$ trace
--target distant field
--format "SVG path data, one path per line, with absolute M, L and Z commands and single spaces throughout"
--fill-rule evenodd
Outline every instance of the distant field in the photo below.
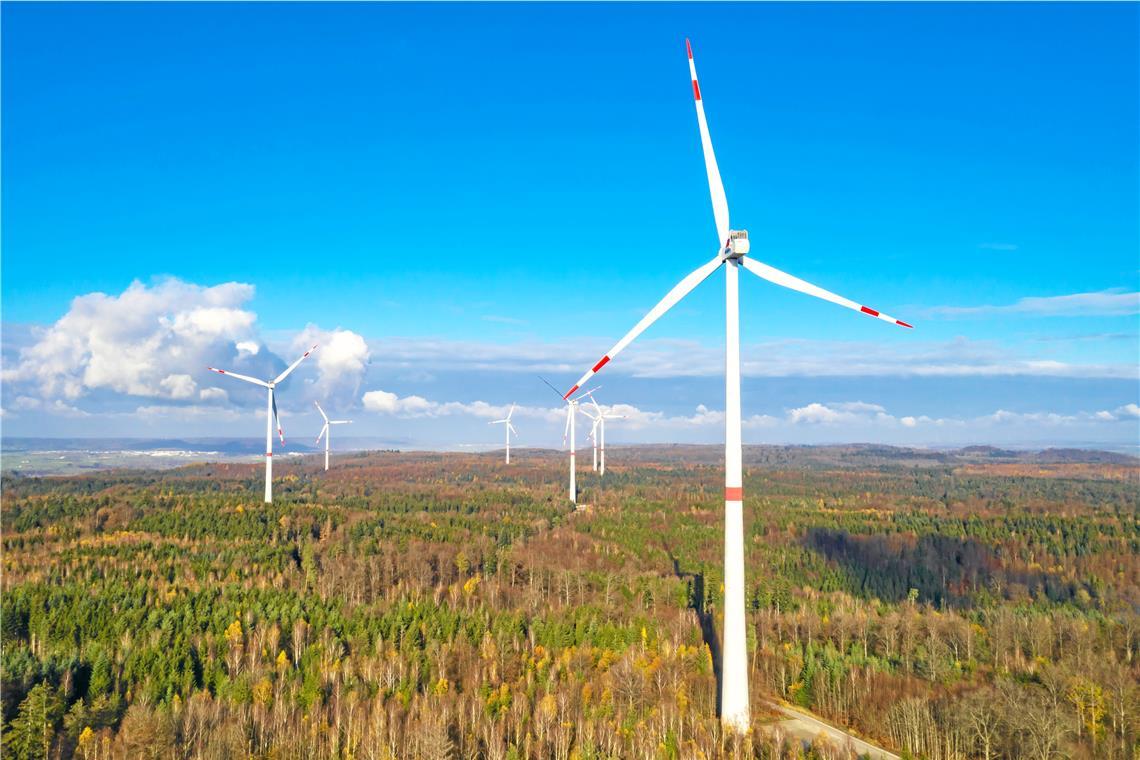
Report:
M 277 473 L 274 505 L 261 503 L 261 463 L 233 461 L 50 477 L 3 476 L 2 683 L 6 757 L 48 743 L 53 757 L 578 757 L 789 757 L 794 734 L 774 703 L 787 701 L 901 755 L 945 760 L 981 756 L 980 725 L 996 758 L 1135 757 L 1140 736 L 1140 466 L 1129 456 L 1081 451 L 1015 452 L 984 448 L 942 452 L 869 446 L 746 448 L 745 500 L 750 672 L 755 731 L 740 742 L 721 736 L 715 714 L 722 569 L 722 472 L 717 447 L 630 447 L 611 450 L 605 480 L 583 467 L 581 509 L 573 511 L 565 498 L 565 454 L 518 450 L 507 467 L 496 454 L 340 453 L 327 474 L 317 456 L 286 459 Z M 843 752 L 820 741 L 808 756 L 837 757 Z

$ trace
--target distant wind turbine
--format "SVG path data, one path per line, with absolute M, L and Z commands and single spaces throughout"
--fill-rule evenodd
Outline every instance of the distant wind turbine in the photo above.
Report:
M 272 451 L 273 429 L 275 420 L 282 445 L 285 442 L 275 400 L 275 386 L 280 383 L 300 365 L 318 346 L 314 345 L 310 350 L 306 352 L 274 379 L 266 381 L 212 367 L 207 367 L 211 371 L 267 388 L 267 421 L 265 467 L 265 484 L 264 499 L 265 503 L 272 503 Z
M 722 655 L 721 710 L 722 724 L 729 730 L 742 733 L 748 730 L 750 723 L 746 644 L 742 490 L 738 275 L 741 266 L 763 279 L 871 316 L 895 325 L 910 328 L 909 324 L 835 294 L 746 256 L 749 252 L 748 232 L 730 229 L 728 204 L 712 145 L 691 47 L 686 40 L 694 99 L 718 238 L 718 250 L 714 258 L 684 278 L 640 321 L 588 370 L 564 396 L 567 400 L 596 373 L 645 330 L 716 270 L 724 266 L 726 274 L 725 473 L 725 517 L 724 626 Z
M 618 415 L 609 413 L 603 410 L 597 402 L 593 395 L 594 390 L 586 393 L 594 407 L 595 411 L 591 413 L 585 409 L 581 411 L 594 421 L 589 436 L 593 443 L 593 471 L 599 471 L 599 476 L 604 476 L 605 470 L 605 423 L 607 419 L 625 419 L 627 415 Z M 600 467 L 599 464 L 599 447 L 600 449 Z
M 599 386 L 574 398 L 568 398 L 570 394 L 562 397 L 567 406 L 567 413 L 564 431 L 563 444 L 569 440 L 569 498 L 572 503 L 577 504 L 576 471 L 576 418 L 580 399 L 590 392 L 596 391 Z M 539 376 L 557 395 L 562 396 L 546 379 Z
M 507 416 L 503 419 L 491 421 L 487 424 L 504 424 L 505 442 L 505 463 L 510 464 L 510 437 L 512 433 L 518 435 L 511 422 L 511 418 L 516 407 L 516 404 L 512 404 Z
M 318 402 L 314 401 L 316 407 L 324 420 L 324 425 L 315 442 L 320 443 L 322 435 L 325 440 L 325 472 L 329 469 L 330 430 L 330 425 L 351 424 L 352 420 L 330 420 L 324 412 Z

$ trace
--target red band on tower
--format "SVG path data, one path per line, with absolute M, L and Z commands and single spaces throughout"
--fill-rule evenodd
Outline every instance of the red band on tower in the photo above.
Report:
M 743 487 L 725 487 L 725 501 L 743 501 Z

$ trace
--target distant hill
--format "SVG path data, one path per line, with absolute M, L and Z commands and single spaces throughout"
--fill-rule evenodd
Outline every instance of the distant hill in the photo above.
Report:
M 197 462 L 255 461 L 263 452 L 264 440 L 251 438 L 186 438 L 182 439 L 110 438 L 63 439 L 51 438 L 3 438 L 0 461 L 4 472 L 32 475 L 68 474 L 117 468 L 166 469 Z M 752 468 L 916 468 L 976 465 L 1012 465 L 1039 466 L 1065 464 L 1140 466 L 1140 457 L 1095 449 L 1055 448 L 1019 451 L 988 446 L 972 446 L 956 449 L 928 449 L 870 444 L 844 444 L 840 445 L 744 445 L 744 466 Z M 669 444 L 610 446 L 611 462 L 627 464 L 679 464 L 720 466 L 723 461 L 722 445 Z M 346 438 L 336 441 L 339 453 L 394 451 L 393 442 L 371 438 Z M 320 447 L 290 439 L 284 448 L 275 441 L 275 451 L 282 457 L 316 454 Z M 561 458 L 563 452 L 552 449 L 515 448 L 516 457 Z M 457 452 L 431 452 L 439 456 L 464 456 Z M 501 456 L 489 451 L 475 456 Z
M 869 444 L 842 444 L 838 445 L 744 445 L 743 450 L 744 465 L 752 467 L 878 467 L 884 466 L 929 467 L 975 464 L 1039 464 L 1078 463 L 1140 466 L 1140 458 L 1131 455 L 1093 449 L 1053 449 L 1016 451 L 987 446 L 971 446 L 958 449 L 927 449 Z M 680 461 L 715 464 L 723 461 L 723 447 L 715 445 L 654 445 L 610 447 L 614 457 L 626 462 L 657 462 Z

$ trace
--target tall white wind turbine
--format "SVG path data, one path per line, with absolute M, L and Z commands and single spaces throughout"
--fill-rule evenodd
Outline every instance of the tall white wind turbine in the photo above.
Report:
M 765 280 L 907 328 L 911 325 L 826 290 L 746 256 L 750 252 L 747 231 L 730 229 L 728 204 L 713 150 L 691 47 L 686 41 L 695 105 L 717 232 L 718 248 L 715 257 L 684 278 L 564 395 L 567 399 L 639 335 L 716 270 L 724 266 L 726 275 L 725 472 L 725 512 L 724 623 L 721 672 L 721 720 L 726 728 L 739 732 L 747 731 L 750 723 L 745 624 L 745 598 L 743 536 L 738 288 L 738 274 L 741 266 Z
M 504 424 L 505 442 L 505 463 L 510 464 L 510 437 L 513 432 L 517 438 L 517 431 L 512 427 L 511 418 L 516 407 L 516 404 L 512 404 L 507 416 L 503 419 L 493 421 L 487 424 Z
M 264 499 L 265 503 L 272 503 L 272 446 L 274 421 L 277 421 L 277 429 L 283 445 L 285 442 L 277 411 L 275 399 L 275 386 L 280 383 L 300 365 L 318 346 L 314 345 L 310 350 L 306 352 L 274 379 L 266 381 L 212 367 L 207 367 L 211 371 L 267 388 L 267 419 L 265 465 L 265 484 Z
M 352 420 L 330 420 L 324 412 L 318 402 L 314 401 L 314 404 L 324 420 L 324 425 L 315 442 L 319 444 L 323 435 L 325 442 L 325 472 L 329 469 L 330 431 L 330 425 L 350 424 Z

